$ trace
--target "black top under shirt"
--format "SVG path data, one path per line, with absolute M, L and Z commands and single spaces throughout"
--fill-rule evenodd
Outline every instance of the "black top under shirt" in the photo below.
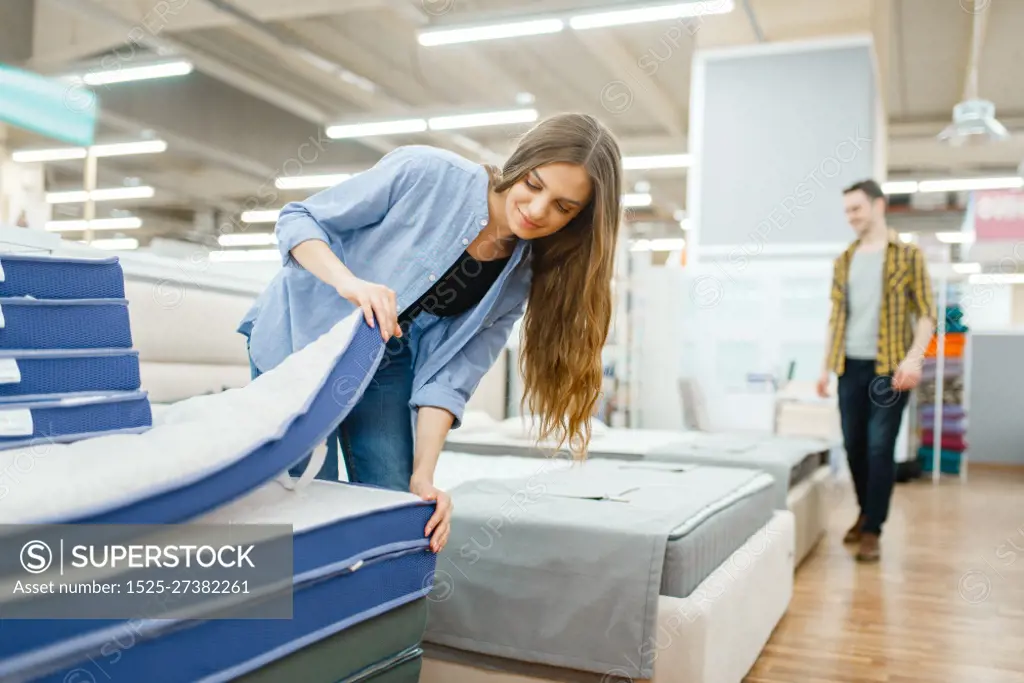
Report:
M 453 265 L 423 295 L 400 314 L 398 320 L 400 325 L 413 320 L 421 313 L 425 312 L 442 317 L 452 317 L 467 311 L 481 301 L 491 286 L 495 282 L 510 259 L 510 257 L 488 261 L 479 261 L 465 251 Z

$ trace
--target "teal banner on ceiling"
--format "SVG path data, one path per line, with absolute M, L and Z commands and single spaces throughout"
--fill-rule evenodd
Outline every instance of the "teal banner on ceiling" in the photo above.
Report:
M 91 145 L 94 139 L 98 108 L 97 98 L 94 93 L 81 84 L 42 76 L 0 63 L 0 121 L 70 144 L 81 146 Z

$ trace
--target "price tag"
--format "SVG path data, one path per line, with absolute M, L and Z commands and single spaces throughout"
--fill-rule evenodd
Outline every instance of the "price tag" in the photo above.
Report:
M 31 436 L 34 431 L 32 415 L 30 409 L 16 409 L 14 410 L 0 410 L 0 436 Z
M 12 358 L 2 358 L 0 361 L 0 384 L 15 384 L 20 383 L 21 379 L 20 369 L 16 359 Z

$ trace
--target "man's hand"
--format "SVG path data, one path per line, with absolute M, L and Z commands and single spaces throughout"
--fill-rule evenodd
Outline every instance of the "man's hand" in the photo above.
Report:
M 916 388 L 920 382 L 922 374 L 923 358 L 916 356 L 908 356 L 898 367 L 897 371 L 892 380 L 892 386 L 894 390 L 901 391 L 907 391 Z
M 817 383 L 817 392 L 819 397 L 824 398 L 828 398 L 829 394 L 828 390 L 830 381 L 830 374 L 828 370 L 823 371 Z
M 430 546 L 432 551 L 436 553 L 441 552 L 447 543 L 450 531 L 450 522 L 453 506 L 449 495 L 433 486 L 432 482 L 422 479 L 413 478 L 410 483 L 410 492 L 419 496 L 424 500 L 431 500 L 436 501 L 436 509 L 434 514 L 428 522 L 425 528 L 425 536 L 432 536 Z

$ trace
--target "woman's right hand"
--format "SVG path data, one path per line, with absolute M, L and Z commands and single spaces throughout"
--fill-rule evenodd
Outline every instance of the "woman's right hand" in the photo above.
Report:
M 402 337 L 402 331 L 397 319 L 398 314 L 396 296 L 395 292 L 386 286 L 365 281 L 351 276 L 341 281 L 336 285 L 336 289 L 340 295 L 362 309 L 367 324 L 371 327 L 375 327 L 374 318 L 379 324 L 380 331 L 385 343 L 391 336 Z

